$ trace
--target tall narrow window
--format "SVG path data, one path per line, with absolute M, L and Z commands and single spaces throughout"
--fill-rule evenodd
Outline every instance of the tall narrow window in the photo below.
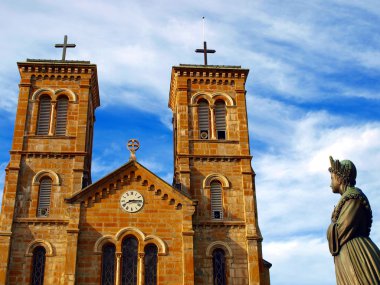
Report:
M 145 285 L 156 285 L 157 283 L 157 255 L 158 251 L 157 246 L 153 244 L 150 244 L 145 247 L 144 265 L 145 267 Z
M 49 215 L 50 209 L 50 198 L 51 194 L 52 182 L 51 178 L 47 177 L 43 177 L 40 182 L 39 193 L 38 205 L 37 216 L 41 217 L 45 217 Z
M 128 236 L 123 240 L 122 245 L 122 268 L 121 285 L 137 285 L 137 273 L 138 251 L 138 243 L 137 239 L 131 236 Z
M 225 252 L 221 249 L 215 249 L 213 253 L 213 285 L 225 285 L 226 283 L 226 268 L 225 263 L 226 265 L 225 258 Z
M 209 137 L 209 106 L 207 101 L 203 100 L 200 100 L 198 106 L 198 120 L 199 124 L 200 138 L 203 139 L 208 139 Z
M 222 195 L 222 188 L 220 183 L 216 181 L 214 181 L 210 184 L 211 198 L 211 209 L 212 219 L 221 219 L 223 218 L 223 214 Z
M 38 119 L 37 126 L 37 135 L 48 135 L 49 133 L 50 124 L 51 110 L 51 101 L 50 97 L 46 95 L 42 95 L 40 98 L 39 107 Z
M 46 251 L 43 247 L 39 246 L 33 250 L 33 260 L 32 269 L 31 284 L 34 285 L 43 285 L 44 283 L 44 271 L 45 267 Z
M 102 261 L 102 277 L 101 284 L 104 285 L 114 285 L 115 273 L 115 245 L 109 243 L 103 246 Z
M 215 104 L 215 125 L 216 129 L 217 139 L 223 140 L 226 139 L 226 109 L 225 102 L 221 100 L 218 100 Z
M 58 98 L 57 103 L 57 109 L 56 124 L 55 135 L 62 136 L 66 135 L 67 116 L 68 104 L 68 98 L 64 96 L 62 96 Z

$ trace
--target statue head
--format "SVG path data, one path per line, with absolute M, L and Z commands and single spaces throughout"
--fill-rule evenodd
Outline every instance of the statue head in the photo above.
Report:
M 341 184 L 345 186 L 355 186 L 357 173 L 356 168 L 352 161 L 348 160 L 344 160 L 340 161 L 338 160 L 334 160 L 330 155 L 330 161 L 331 167 L 329 168 L 329 172 L 333 175 L 335 175 L 340 183 Z

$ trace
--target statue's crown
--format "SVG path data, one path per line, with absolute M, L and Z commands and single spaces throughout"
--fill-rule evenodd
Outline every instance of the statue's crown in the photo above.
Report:
M 335 174 L 342 178 L 344 182 L 352 186 L 354 186 L 356 183 L 357 170 L 353 162 L 349 160 L 344 160 L 340 161 L 338 160 L 334 160 L 331 155 L 330 158 L 329 156 L 331 166 L 329 169 L 330 172 Z

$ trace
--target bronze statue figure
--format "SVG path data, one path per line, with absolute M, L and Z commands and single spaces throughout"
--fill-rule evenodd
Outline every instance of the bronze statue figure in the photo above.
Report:
M 350 160 L 336 161 L 330 156 L 331 167 L 328 169 L 331 174 L 331 186 L 333 193 L 339 193 L 341 197 L 332 214 L 332 220 L 327 232 L 327 236 L 330 252 L 334 257 L 337 285 L 365 285 L 380 284 L 380 251 L 374 242 L 369 238 L 372 222 L 372 211 L 368 199 L 360 189 L 355 187 L 357 173 L 355 165 Z

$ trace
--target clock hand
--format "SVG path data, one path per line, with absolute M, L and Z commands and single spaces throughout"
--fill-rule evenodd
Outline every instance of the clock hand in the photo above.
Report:
M 140 203 L 138 202 L 142 203 L 142 200 L 130 200 L 125 203 Z

